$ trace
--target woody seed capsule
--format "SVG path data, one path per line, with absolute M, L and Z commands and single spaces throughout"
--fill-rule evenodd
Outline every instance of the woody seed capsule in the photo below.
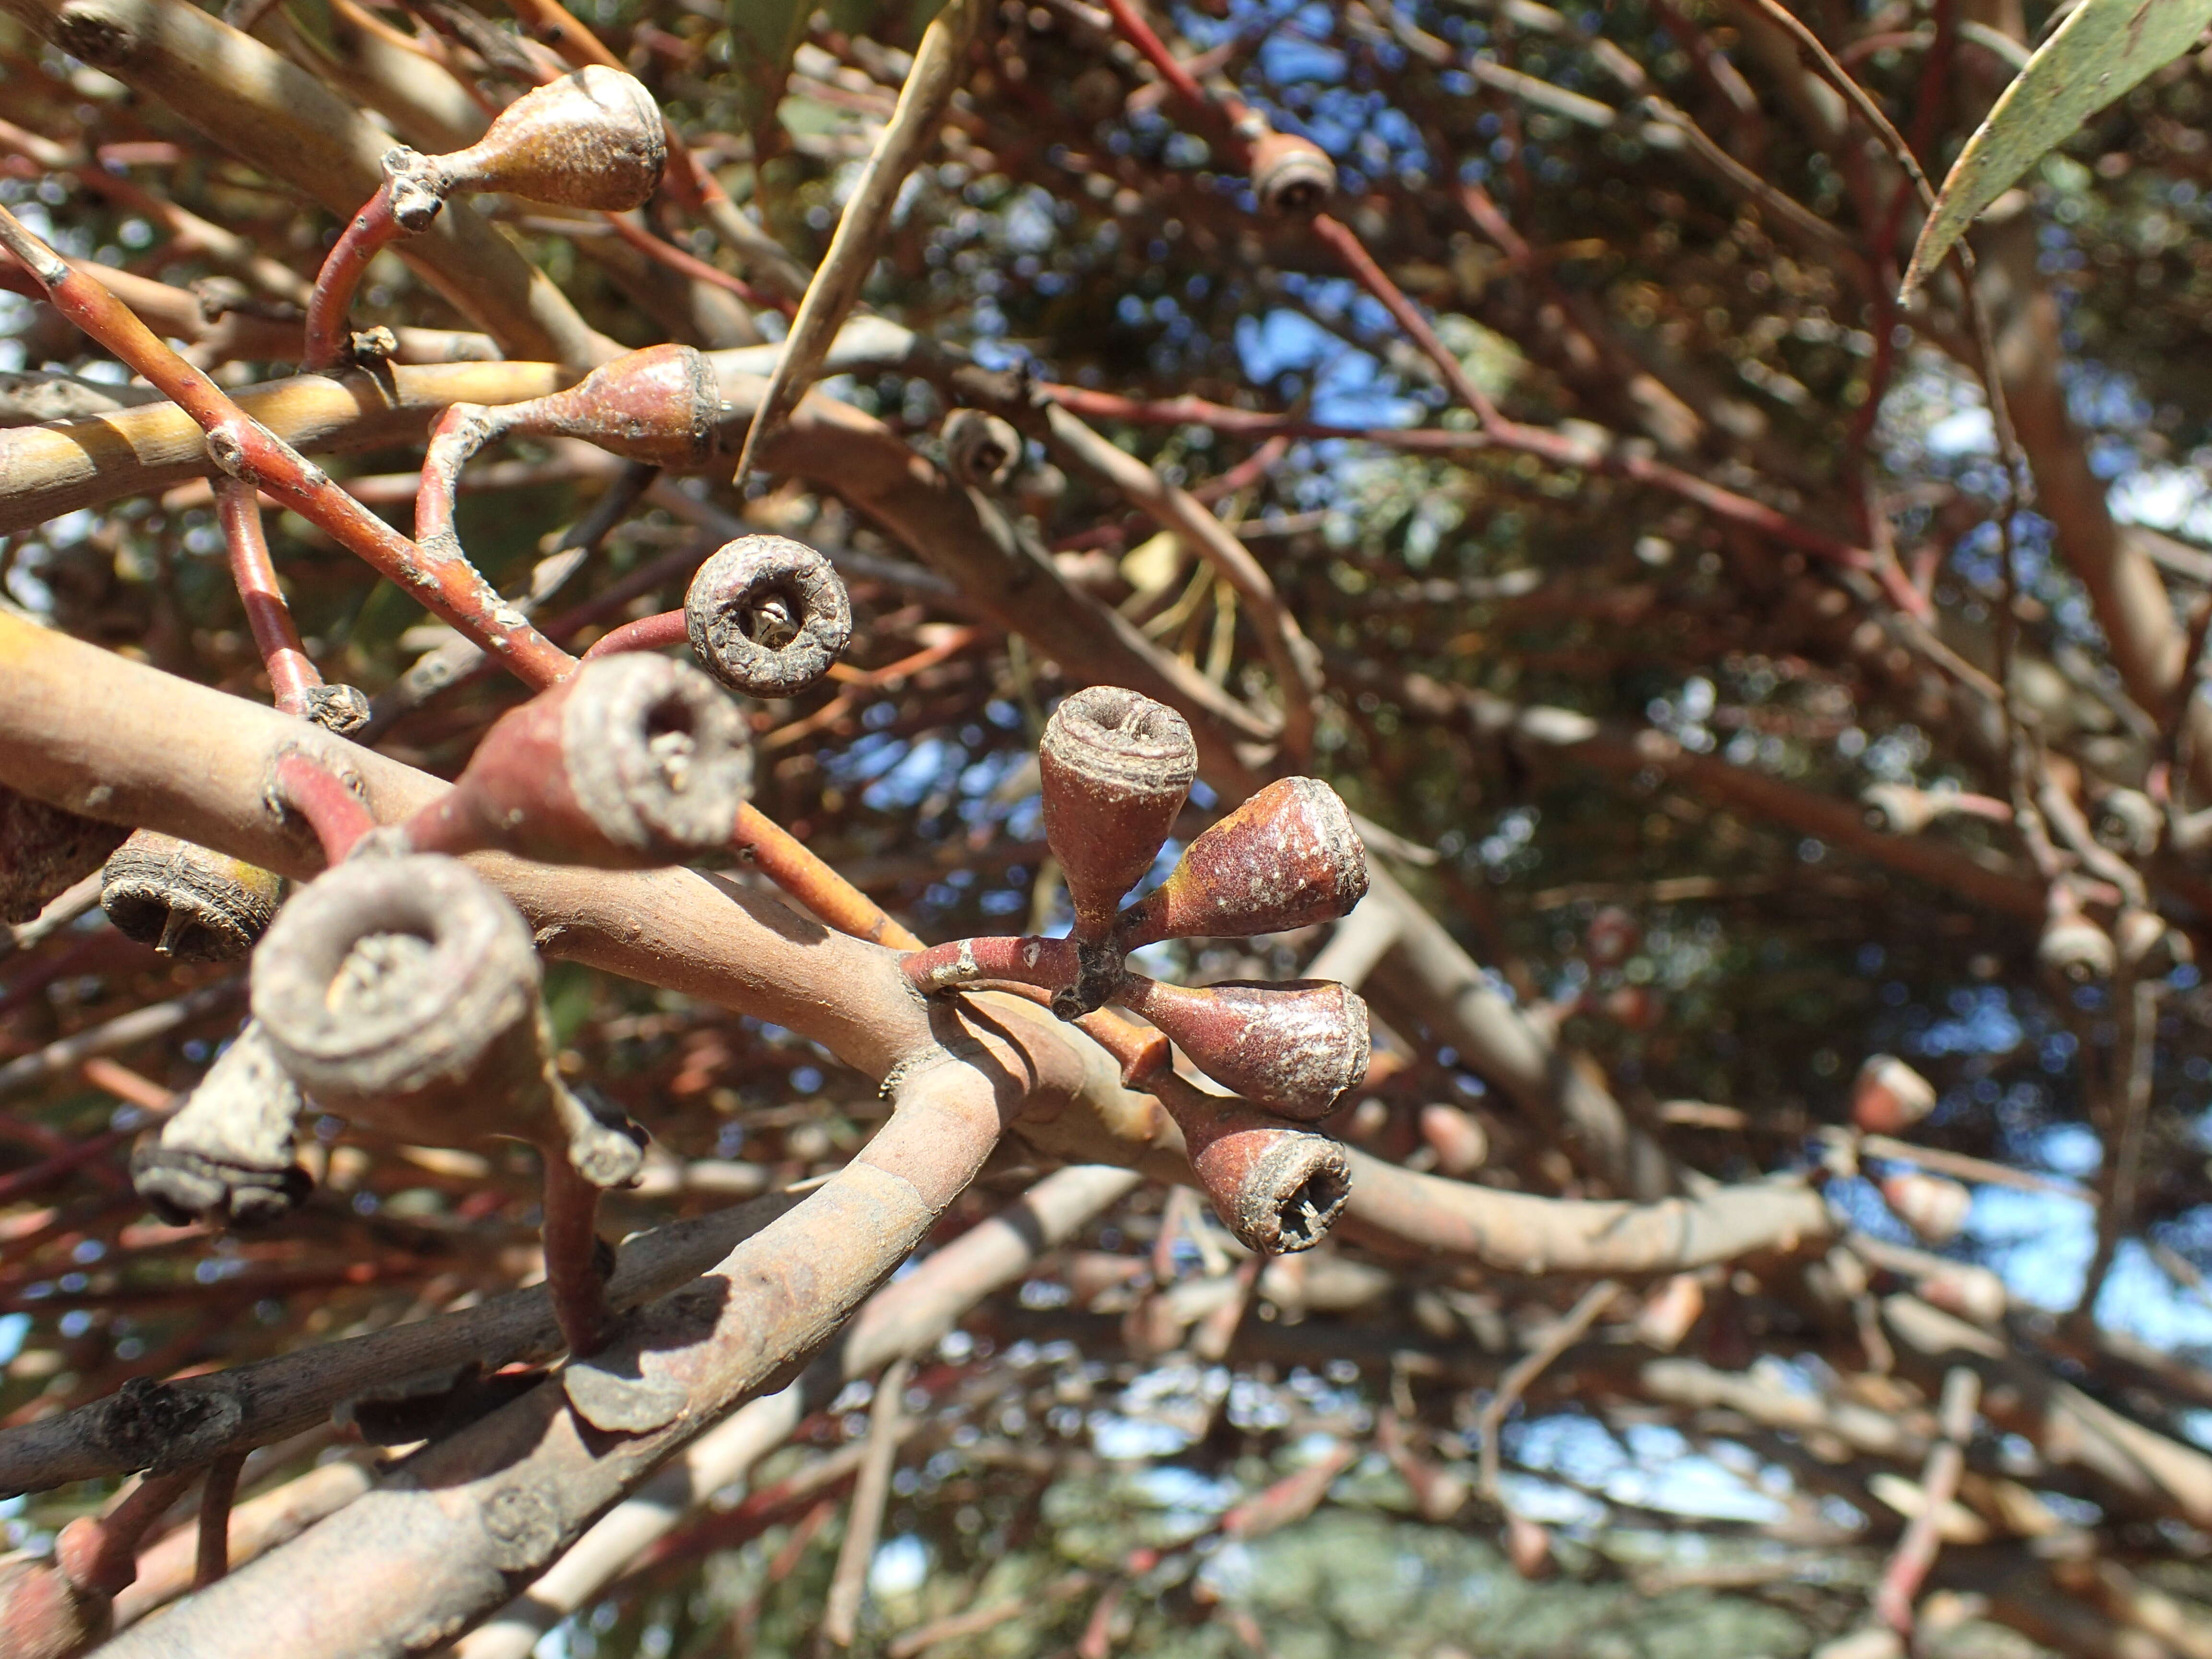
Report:
M 273 919 L 279 900 L 280 878 L 270 872 L 188 842 L 142 829 L 111 855 L 103 869 L 100 905 L 118 930 L 167 956 L 186 961 L 217 961 L 240 958 L 251 951 Z
M 1225 981 L 1196 990 L 1133 975 L 1128 975 L 1115 1000 L 1158 1026 L 1207 1076 L 1271 1112 L 1302 1121 L 1327 1116 L 1344 1093 L 1364 1079 L 1371 1055 L 1367 1009 L 1358 995 L 1334 981 Z
M 763 534 L 743 537 L 724 545 L 701 567 L 687 592 L 684 606 L 687 634 L 695 656 L 717 679 L 734 690 L 762 698 L 787 697 L 804 690 L 826 674 L 849 642 L 852 624 L 848 595 L 833 566 L 821 552 L 788 538 Z
M 620 70 L 594 64 L 523 94 L 498 115 L 481 139 L 464 150 L 434 159 L 448 192 L 458 188 L 502 191 L 542 204 L 622 212 L 642 205 L 658 185 L 667 156 L 665 126 L 656 103 L 641 82 Z
M 1115 935 L 1127 950 L 1171 937 L 1242 937 L 1310 925 L 1346 915 L 1367 891 L 1368 874 L 1364 848 L 1344 803 L 1327 784 L 1311 778 L 1294 777 L 1271 783 L 1193 841 L 1164 884 L 1121 916 Z
M 1263 211 L 1278 216 L 1311 215 L 1323 209 L 1336 191 L 1337 171 L 1328 155 L 1310 141 L 1293 135 L 1271 132 L 1253 145 L 1250 175 L 1255 193 Z
M 1039 747 L 1044 828 L 1049 846 L 1062 867 L 1075 914 L 1074 935 L 1085 943 L 1102 943 L 1110 935 L 1119 900 L 1146 873 L 1180 811 L 1196 773 L 1197 754 L 1187 722 L 1171 708 L 1123 688 L 1099 685 L 1065 698 L 1048 722 Z

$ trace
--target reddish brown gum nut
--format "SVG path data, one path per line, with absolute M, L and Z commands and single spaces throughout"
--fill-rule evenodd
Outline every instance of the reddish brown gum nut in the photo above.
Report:
M 0 1563 L 0 1650 L 13 1659 L 69 1659 L 87 1652 L 111 1633 L 113 1616 L 108 1593 L 79 1588 L 58 1567 L 43 1561 L 21 1558 Z M 64 1528 L 64 1538 L 74 1529 L 97 1526 L 87 1517 L 79 1516 Z
M 1294 777 L 1273 782 L 1194 839 L 1163 885 L 1121 915 L 1116 933 L 1128 950 L 1166 938 L 1241 937 L 1311 925 L 1346 915 L 1364 896 L 1369 882 L 1364 849 L 1346 806 L 1333 789 L 1317 779 Z
M 1192 1168 L 1219 1217 L 1245 1246 L 1265 1255 L 1289 1254 L 1310 1249 L 1323 1238 L 1342 1210 L 1350 1189 L 1350 1164 L 1339 1144 L 1323 1136 L 1269 1120 L 1243 1105 L 1182 1087 L 1165 1089 L 1160 1097 L 1183 1132 Z
M 1157 1025 L 1207 1076 L 1271 1112 L 1303 1121 L 1316 1121 L 1330 1112 L 1345 1092 L 1364 1079 L 1371 1052 L 1367 1011 L 1363 1000 L 1346 987 L 1332 981 L 1301 981 L 1276 982 L 1224 981 L 1200 989 L 1176 987 L 1132 975 L 1115 1000 Z
M 1043 822 L 1048 842 L 1063 870 L 1075 915 L 1075 935 L 1088 943 L 1109 937 L 1121 898 L 1148 872 L 1185 799 L 1196 772 L 1197 754 L 1188 724 L 1175 710 L 1124 688 L 1098 685 L 1066 697 L 1049 720 L 1040 744 Z
M 113 925 L 126 936 L 153 946 L 162 955 L 189 961 L 232 960 L 246 956 L 268 927 L 280 902 L 280 879 L 275 874 L 217 852 L 154 831 L 138 830 L 111 856 L 104 867 L 100 903 Z
M 441 851 L 489 844 L 529 857 L 609 868 L 652 867 L 727 847 L 752 781 L 749 732 L 738 710 L 706 676 L 686 664 L 639 652 L 598 659 L 497 723 L 482 741 L 452 794 L 430 809 L 411 836 L 417 845 Z
M 1261 208 L 1269 215 L 1304 216 L 1321 211 L 1334 196 L 1337 186 L 1337 171 L 1328 155 L 1310 141 L 1291 135 L 1271 132 L 1252 146 L 1250 182 Z
M 852 632 L 849 599 L 842 582 L 825 556 L 799 542 L 776 535 L 750 535 L 725 544 L 701 567 L 687 592 L 684 606 L 687 632 L 694 654 L 708 672 L 733 690 L 761 698 L 789 697 L 820 679 L 843 653 Z
M 629 459 L 665 468 L 690 471 L 704 465 L 715 452 L 722 404 L 714 368 L 702 353 L 687 345 L 665 343 L 627 354 L 600 367 L 570 388 L 495 411 L 504 431 L 581 438 Z
M 477 144 L 438 160 L 449 187 L 504 191 L 532 201 L 590 210 L 626 211 L 643 204 L 657 186 L 667 158 L 665 126 L 656 102 L 640 82 L 619 70 L 600 65 L 588 66 L 526 94 L 505 108 Z
M 1872 1133 L 1899 1134 L 1929 1115 L 1937 1103 L 1936 1089 L 1914 1069 L 1893 1055 L 1878 1054 L 1867 1057 L 1855 1079 L 1851 1104 L 1851 1119 L 1857 1128 Z

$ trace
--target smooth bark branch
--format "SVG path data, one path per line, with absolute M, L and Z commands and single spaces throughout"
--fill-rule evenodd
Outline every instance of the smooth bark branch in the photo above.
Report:
M 450 1382 L 471 1365 L 487 1373 L 508 1364 L 543 1361 L 563 1346 L 547 1290 L 541 1285 L 493 1298 L 476 1307 L 223 1370 L 135 1390 L 0 1432 L 0 1492 L 35 1491 L 143 1468 L 176 1468 L 280 1440 L 327 1420 L 340 1404 L 363 1398 L 396 1398 L 411 1387 Z M 797 1204 L 796 1198 L 779 1194 L 644 1234 L 623 1246 L 607 1296 L 622 1310 L 666 1293 L 700 1274 L 745 1238 Z
M 1782 1181 L 1719 1188 L 1697 1198 L 1668 1198 L 1651 1203 L 1547 1199 L 1419 1175 L 1349 1147 L 1352 1185 L 1344 1224 L 1367 1236 L 1400 1240 L 1435 1252 L 1471 1258 L 1501 1272 L 1534 1275 L 1554 1273 L 1637 1274 L 1678 1272 L 1763 1251 L 1793 1251 L 1831 1236 L 1835 1227 L 1822 1195 L 1807 1186 Z
M 374 1490 L 282 1548 L 125 1633 L 107 1650 L 112 1658 L 232 1655 L 240 1631 L 251 1631 L 262 1650 L 343 1658 L 404 1655 L 448 1638 L 506 1600 L 514 1574 L 541 1571 L 606 1508 L 646 1481 L 660 1463 L 785 1367 L 818 1349 L 870 1291 L 911 1251 L 981 1166 L 1007 1117 L 1035 1093 L 1065 1095 L 1080 1075 L 1037 1076 L 979 1029 L 975 1060 L 945 1059 L 902 1087 L 893 1118 L 850 1165 L 791 1212 L 733 1250 L 711 1274 L 634 1316 L 605 1351 L 404 1464 Z
M 266 46 L 183 0 L 0 0 L 9 13 L 45 40 L 168 106 L 211 141 L 338 215 L 349 216 L 382 184 L 380 161 L 390 137 L 317 80 Z M 462 312 L 491 332 L 510 353 L 585 367 L 618 356 L 622 349 L 589 328 L 560 290 L 465 203 L 453 203 L 404 255 Z
M 599 1522 L 525 1594 L 454 1645 L 454 1659 L 524 1659 L 546 1632 L 578 1610 L 716 1492 L 738 1481 L 850 1377 L 866 1374 L 894 1358 L 926 1352 L 982 1299 L 1007 1285 L 1134 1188 L 1139 1178 L 1125 1170 L 1074 1165 L 1048 1176 L 1019 1200 L 926 1258 L 906 1276 L 875 1293 L 846 1329 L 836 1353 L 782 1392 L 752 1401 L 711 1431 Z

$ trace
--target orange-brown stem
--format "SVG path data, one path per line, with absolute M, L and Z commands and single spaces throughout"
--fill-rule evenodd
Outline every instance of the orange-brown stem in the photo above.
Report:
M 375 820 L 365 805 L 341 779 L 305 754 L 293 753 L 280 757 L 276 767 L 276 785 L 287 805 L 306 819 L 323 847 L 326 862 L 333 866 L 344 860 L 362 836 L 374 827 Z
M 545 1152 L 542 1238 L 546 1267 L 546 1281 L 556 1318 L 573 1354 L 592 1354 L 604 1343 L 610 1318 L 596 1226 L 599 1191 L 580 1175 L 557 1149 Z
M 266 541 L 257 489 L 240 480 L 220 479 L 215 489 L 218 512 L 228 550 L 232 574 L 258 649 L 264 659 L 276 706 L 288 713 L 303 715 L 308 705 L 307 693 L 325 682 L 306 653 L 290 611 L 279 586 Z

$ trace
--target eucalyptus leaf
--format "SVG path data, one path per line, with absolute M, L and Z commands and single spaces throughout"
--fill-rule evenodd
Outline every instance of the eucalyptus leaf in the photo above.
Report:
M 2040 159 L 2074 133 L 2086 120 L 2161 67 L 2187 52 L 2212 19 L 2212 0 L 2082 0 L 2003 93 L 1953 165 L 1917 241 L 1902 286 L 1906 299 L 1951 251 L 1971 222 Z

